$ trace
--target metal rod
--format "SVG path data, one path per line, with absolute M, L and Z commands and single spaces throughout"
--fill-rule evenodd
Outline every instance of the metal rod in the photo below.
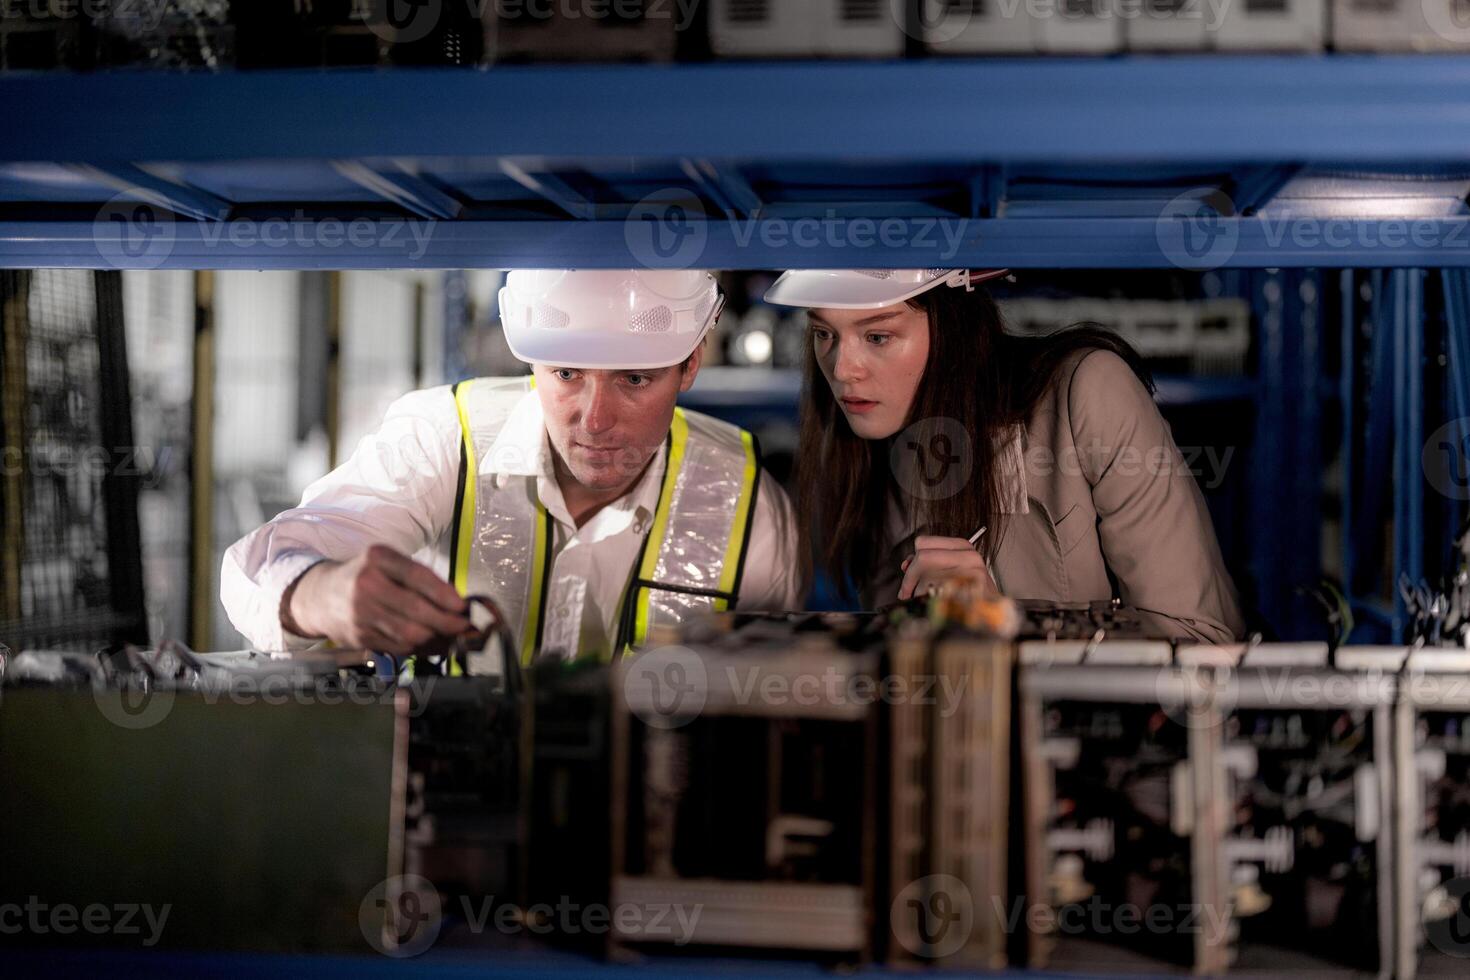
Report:
M 212 644 L 212 617 L 214 606 L 214 562 L 213 558 L 214 474 L 213 445 L 215 370 L 215 336 L 214 307 L 216 279 L 212 271 L 201 271 L 194 275 L 195 293 L 192 422 L 191 486 L 188 631 L 190 648 L 206 651 Z
M 1356 375 L 1358 326 L 1354 269 L 1343 269 L 1339 275 L 1341 310 L 1341 360 L 1339 386 L 1342 425 L 1341 440 L 1341 470 L 1342 474 L 1340 524 L 1339 534 L 1341 543 L 1342 581 L 1345 593 L 1351 597 L 1355 556 L 1352 531 L 1354 526 L 1354 443 L 1356 435 Z

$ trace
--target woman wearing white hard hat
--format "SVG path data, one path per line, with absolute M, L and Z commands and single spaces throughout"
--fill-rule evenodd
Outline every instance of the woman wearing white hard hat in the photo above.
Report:
M 980 283 L 1006 270 L 789 270 L 766 293 L 767 302 L 808 308 L 810 331 L 798 456 L 797 501 L 808 539 L 805 551 L 839 584 L 853 582 L 869 608 L 909 598 L 955 576 L 977 577 L 1016 598 L 1074 602 L 1120 599 L 1154 632 L 1218 643 L 1241 635 L 1245 627 L 1238 597 L 1224 564 L 1202 495 L 1151 396 L 1153 386 L 1135 350 L 1103 329 L 1075 328 L 1044 339 L 1007 335 L 995 303 Z
M 226 553 L 221 599 L 237 628 L 262 650 L 298 649 L 328 638 L 340 646 L 406 653 L 468 628 L 467 596 L 489 595 L 504 613 L 524 661 L 550 649 L 568 656 L 608 656 L 641 646 L 694 615 L 727 609 L 793 609 L 799 602 L 795 527 L 783 489 L 763 471 L 750 433 L 674 404 L 699 373 L 704 339 L 720 313 L 723 300 L 713 276 L 701 271 L 598 270 L 511 271 L 498 298 L 510 350 L 534 369 L 530 378 L 477 379 L 409 394 L 392 405 L 379 432 L 363 441 L 348 462 L 308 488 L 300 504 L 238 542 Z

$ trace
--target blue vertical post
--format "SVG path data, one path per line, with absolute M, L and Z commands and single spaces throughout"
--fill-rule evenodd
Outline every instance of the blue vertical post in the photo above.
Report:
M 1420 457 L 1423 441 L 1423 363 L 1422 270 L 1395 270 L 1392 275 L 1395 384 L 1394 389 L 1394 477 L 1393 492 L 1394 508 L 1393 581 L 1395 589 L 1395 634 L 1400 641 L 1407 640 L 1407 609 L 1396 585 L 1402 575 L 1415 582 L 1423 577 L 1423 483 L 1420 472 Z
M 1351 596 L 1355 564 L 1354 529 L 1354 506 L 1356 415 L 1356 376 L 1358 321 L 1356 307 L 1356 287 L 1354 269 L 1344 269 L 1338 274 L 1341 308 L 1341 363 L 1339 381 L 1339 395 L 1342 427 L 1340 456 L 1342 474 L 1340 524 L 1342 579 L 1345 592 Z
M 1439 271 L 1444 299 L 1443 309 L 1448 385 L 1446 412 L 1449 419 L 1455 420 L 1454 434 L 1462 434 L 1470 423 L 1470 332 L 1470 321 L 1470 277 L 1461 269 L 1443 269 Z M 1449 499 L 1447 528 L 1451 535 L 1457 533 L 1464 519 L 1464 501 L 1457 499 Z M 1445 551 L 1447 562 L 1445 571 L 1452 575 L 1457 568 L 1458 556 L 1452 541 L 1447 541 Z
M 1261 615 L 1279 631 L 1288 627 L 1283 618 L 1288 605 L 1283 594 L 1284 579 L 1279 552 L 1283 545 L 1280 479 L 1291 473 L 1292 462 L 1287 445 L 1286 390 L 1289 380 L 1285 366 L 1283 281 L 1279 270 L 1268 270 L 1250 275 L 1250 293 L 1259 329 L 1259 398 L 1256 416 L 1255 449 L 1256 459 L 1252 471 L 1251 508 L 1251 563 Z
M 1383 514 L 1391 505 L 1390 496 L 1395 474 L 1393 448 L 1396 443 L 1394 412 L 1397 374 L 1390 285 L 1383 270 L 1374 270 L 1368 275 L 1371 291 L 1369 318 L 1372 330 L 1369 348 L 1366 416 L 1361 427 L 1363 432 L 1360 494 L 1351 532 L 1360 552 L 1366 551 L 1372 560 L 1364 565 L 1354 562 L 1355 579 L 1348 584 L 1354 596 L 1367 598 L 1365 592 L 1377 589 L 1379 582 L 1367 576 L 1376 569 L 1393 563 L 1393 555 L 1384 556 L 1380 545 Z
M 1408 390 L 1407 403 L 1408 411 L 1404 459 L 1407 497 L 1406 556 L 1407 573 L 1417 582 L 1425 573 L 1424 557 L 1426 530 L 1424 515 L 1425 483 L 1422 465 L 1425 412 L 1424 381 L 1425 360 L 1424 289 L 1425 272 L 1421 269 L 1404 270 L 1406 285 L 1406 362 L 1404 369 Z
M 1290 580 L 1283 584 L 1288 591 L 1298 586 L 1312 587 L 1320 577 L 1322 520 L 1321 395 L 1322 275 L 1315 270 L 1301 270 L 1286 278 L 1291 287 L 1285 307 L 1291 313 L 1286 322 L 1285 347 L 1293 380 L 1287 387 L 1287 396 L 1292 399 L 1288 431 L 1293 491 L 1289 497 L 1292 508 L 1290 527 L 1284 528 L 1283 542 L 1290 551 Z M 1315 615 L 1298 602 L 1291 605 L 1304 620 L 1289 623 L 1293 636 L 1306 635 Z

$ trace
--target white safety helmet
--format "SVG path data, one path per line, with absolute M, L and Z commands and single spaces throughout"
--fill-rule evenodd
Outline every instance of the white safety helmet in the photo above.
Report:
M 784 272 L 766 292 L 764 298 L 769 303 L 789 306 L 846 309 L 877 309 L 902 302 L 941 284 L 972 289 L 974 284 L 1005 275 L 1009 269 L 978 270 L 956 269 L 853 269 L 849 270 L 791 270 Z
M 663 368 L 684 362 L 694 351 L 719 316 L 724 299 L 712 274 L 697 270 L 512 270 L 499 294 L 499 308 L 506 338 L 513 354 L 522 361 L 568 368 L 629 370 Z

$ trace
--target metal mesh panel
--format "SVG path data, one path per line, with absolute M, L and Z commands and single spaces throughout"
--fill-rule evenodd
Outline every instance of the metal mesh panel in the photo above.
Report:
M 84 649 L 132 635 L 141 624 L 141 593 L 137 605 L 119 610 L 118 598 L 139 585 L 113 581 L 118 546 L 136 551 L 136 509 L 129 524 L 119 491 L 114 450 L 127 450 L 115 437 L 127 432 L 127 380 L 112 378 L 116 359 L 121 358 L 121 313 L 117 275 L 63 270 L 6 273 L 0 281 L 0 327 L 5 337 L 0 365 L 5 390 L 3 496 L 6 560 L 5 595 L 0 606 L 0 640 L 15 647 L 60 646 Z M 122 398 L 121 407 L 104 402 L 105 395 Z M 108 287 L 100 303 L 98 288 Z
M 537 304 L 533 309 L 532 327 L 537 330 L 552 329 L 564 329 L 569 325 L 570 317 L 564 312 L 545 304 Z
M 630 332 L 637 333 L 661 333 L 668 332 L 673 326 L 673 315 L 669 308 L 663 305 L 638 313 L 630 321 Z
M 860 269 L 855 271 L 863 275 L 880 280 L 886 280 L 891 278 L 893 274 L 893 270 L 883 269 Z

